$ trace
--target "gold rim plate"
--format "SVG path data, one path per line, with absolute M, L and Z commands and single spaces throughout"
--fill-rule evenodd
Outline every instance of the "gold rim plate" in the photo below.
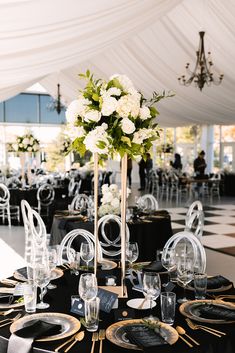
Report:
M 46 312 L 44 313 L 39 313 L 33 314 L 29 316 L 25 316 L 21 318 L 15 322 L 10 326 L 10 332 L 13 333 L 18 330 L 26 326 L 29 326 L 33 321 L 38 320 L 42 320 L 49 323 L 61 325 L 62 328 L 60 333 L 55 335 L 49 336 L 44 337 L 36 340 L 41 342 L 46 341 L 53 341 L 65 338 L 70 336 L 76 333 L 80 329 L 81 325 L 79 320 L 72 316 L 66 314 L 60 313 L 52 313 Z
M 54 280 L 59 278 L 63 276 L 63 274 L 64 274 L 62 270 L 58 268 L 56 268 L 52 270 L 52 276 L 51 280 Z M 22 281 L 27 281 L 27 278 L 26 278 L 16 270 L 13 275 L 15 279 Z
M 100 265 L 101 263 L 101 269 L 104 270 L 111 270 L 117 267 L 117 263 L 113 261 L 109 260 L 103 259 L 104 260 L 99 263 Z
M 122 347 L 123 348 L 135 350 L 141 350 L 139 347 L 134 344 L 130 343 L 125 334 L 123 331 L 123 327 L 130 325 L 137 324 L 142 324 L 144 320 L 140 319 L 133 319 L 131 320 L 126 320 L 117 322 L 109 326 L 106 331 L 106 338 L 111 342 L 118 346 Z M 169 325 L 162 323 L 161 324 L 161 329 L 171 335 L 171 344 L 174 344 L 178 339 L 178 334 L 176 330 L 172 327 Z
M 220 300 L 196 300 L 192 301 L 188 301 L 182 304 L 179 308 L 180 313 L 185 316 L 195 321 L 202 322 L 217 324 L 228 324 L 235 323 L 235 320 L 231 321 L 219 319 L 212 319 L 201 317 L 199 313 L 197 314 L 194 309 L 198 306 L 203 305 L 210 304 L 223 307 L 228 309 L 232 309 L 235 310 L 235 304 L 233 303 L 224 302 Z

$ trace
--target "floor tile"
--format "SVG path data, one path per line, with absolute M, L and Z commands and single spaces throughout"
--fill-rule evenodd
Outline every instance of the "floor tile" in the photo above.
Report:
M 228 224 L 217 224 L 213 225 L 205 225 L 203 230 L 211 232 L 215 234 L 223 234 L 234 233 L 235 231 L 235 227 Z
M 213 236 L 207 235 L 202 237 L 202 242 L 204 246 L 208 246 L 210 248 L 216 248 L 214 249 L 224 248 L 226 243 L 226 247 L 235 247 L 235 240 L 234 238 L 222 235 L 215 235 Z

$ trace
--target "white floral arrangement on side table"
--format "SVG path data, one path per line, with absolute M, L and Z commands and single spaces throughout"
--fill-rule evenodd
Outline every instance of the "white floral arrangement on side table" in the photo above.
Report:
M 155 120 L 156 116 L 159 114 L 154 105 L 163 98 L 173 96 L 173 94 L 166 94 L 165 91 L 161 94 L 153 92 L 152 98 L 148 100 L 139 92 L 135 88 L 132 82 L 127 76 L 118 74 L 110 77 L 108 81 L 101 79 L 95 79 L 88 69 L 86 73 L 78 75 L 87 81 L 86 86 L 80 93 L 77 99 L 71 102 L 66 111 L 66 116 L 68 123 L 72 126 L 76 137 L 72 144 L 72 148 L 78 152 L 82 157 L 87 149 L 93 153 L 97 153 L 102 157 L 113 156 L 116 152 L 122 157 L 126 154 L 132 158 L 139 156 L 143 156 L 151 149 L 153 141 L 159 139 L 159 127 Z
M 8 151 L 11 152 L 32 152 L 30 153 L 38 152 L 40 148 L 40 144 L 39 140 L 34 137 L 32 133 L 29 132 L 24 135 L 16 137 L 16 142 L 8 145 Z
M 108 214 L 113 214 L 118 215 L 120 214 L 121 194 L 121 193 L 116 184 L 112 184 L 109 186 L 108 184 L 104 184 L 101 189 L 102 191 L 101 205 L 99 208 L 98 213 L 100 217 L 101 217 Z M 130 195 L 131 191 L 128 187 L 127 189 L 127 199 L 129 195 Z

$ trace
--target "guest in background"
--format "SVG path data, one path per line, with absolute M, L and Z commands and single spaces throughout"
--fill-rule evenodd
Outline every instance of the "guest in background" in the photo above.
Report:
M 131 189 L 132 180 L 131 176 L 132 170 L 132 159 L 130 158 L 128 158 L 127 163 L 127 177 L 129 182 L 129 186 Z
M 204 156 L 205 158 L 205 152 L 202 150 L 198 155 L 198 156 L 194 161 L 194 169 L 196 176 L 203 177 L 205 174 L 205 170 L 207 165 Z
M 142 157 L 139 163 L 139 170 L 140 184 L 140 188 L 137 190 L 141 191 L 145 190 L 146 182 L 145 177 L 146 179 L 146 163 L 144 159 Z
M 174 155 L 175 160 L 172 162 L 171 160 L 170 164 L 173 168 L 180 172 L 182 169 L 182 165 L 181 158 L 180 154 L 176 153 Z

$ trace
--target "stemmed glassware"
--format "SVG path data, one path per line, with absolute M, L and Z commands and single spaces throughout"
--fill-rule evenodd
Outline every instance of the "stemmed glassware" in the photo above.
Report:
M 128 242 L 126 245 L 126 260 L 130 263 L 130 267 L 132 267 L 133 262 L 134 262 L 138 259 L 139 253 L 138 245 L 137 242 Z
M 176 266 L 176 260 L 175 253 L 175 249 L 169 248 L 168 249 L 163 255 L 161 259 L 162 266 L 167 269 L 168 273 L 168 277 L 167 283 L 165 283 L 164 282 L 163 287 L 167 287 L 170 281 L 170 274 L 169 272 L 175 268 Z
M 43 300 L 43 289 L 49 284 L 51 275 L 51 271 L 49 267 L 48 263 L 42 263 L 36 263 L 35 266 L 35 278 L 34 276 L 35 283 L 40 289 L 41 290 L 40 299 L 40 303 L 37 304 L 36 308 L 39 309 L 45 309 L 49 307 L 50 306 L 48 303 L 44 303 Z
M 94 257 L 94 248 L 92 244 L 90 243 L 83 243 L 85 242 L 81 243 L 80 252 L 81 259 L 86 262 L 87 270 L 89 269 L 89 263 Z
M 193 259 L 191 258 L 186 258 L 186 256 L 181 256 L 183 257 L 178 258 L 177 265 L 177 279 L 183 286 L 184 290 L 184 294 L 183 298 L 179 299 L 178 298 L 178 303 L 183 303 L 187 301 L 186 295 L 185 292 L 186 285 L 192 281 L 194 274 Z
M 53 275 L 52 277 L 53 272 L 52 271 L 56 268 L 58 260 L 58 257 L 57 250 L 53 248 L 48 250 L 48 263 L 51 274 L 51 279 L 53 279 Z M 49 289 L 53 289 L 57 288 L 57 286 L 51 283 L 49 283 L 47 287 Z
M 161 292 L 161 282 L 159 274 L 158 274 L 154 272 L 145 272 L 143 278 L 143 291 L 146 296 L 146 297 L 150 299 L 150 309 L 152 312 L 153 302 L 153 301 L 157 299 L 159 296 Z M 147 319 L 152 320 L 159 320 L 151 314 Z
M 80 275 L 79 285 L 78 289 L 80 297 L 85 301 L 88 301 L 93 299 L 97 296 L 98 290 L 97 280 L 95 275 L 92 273 L 85 273 Z

